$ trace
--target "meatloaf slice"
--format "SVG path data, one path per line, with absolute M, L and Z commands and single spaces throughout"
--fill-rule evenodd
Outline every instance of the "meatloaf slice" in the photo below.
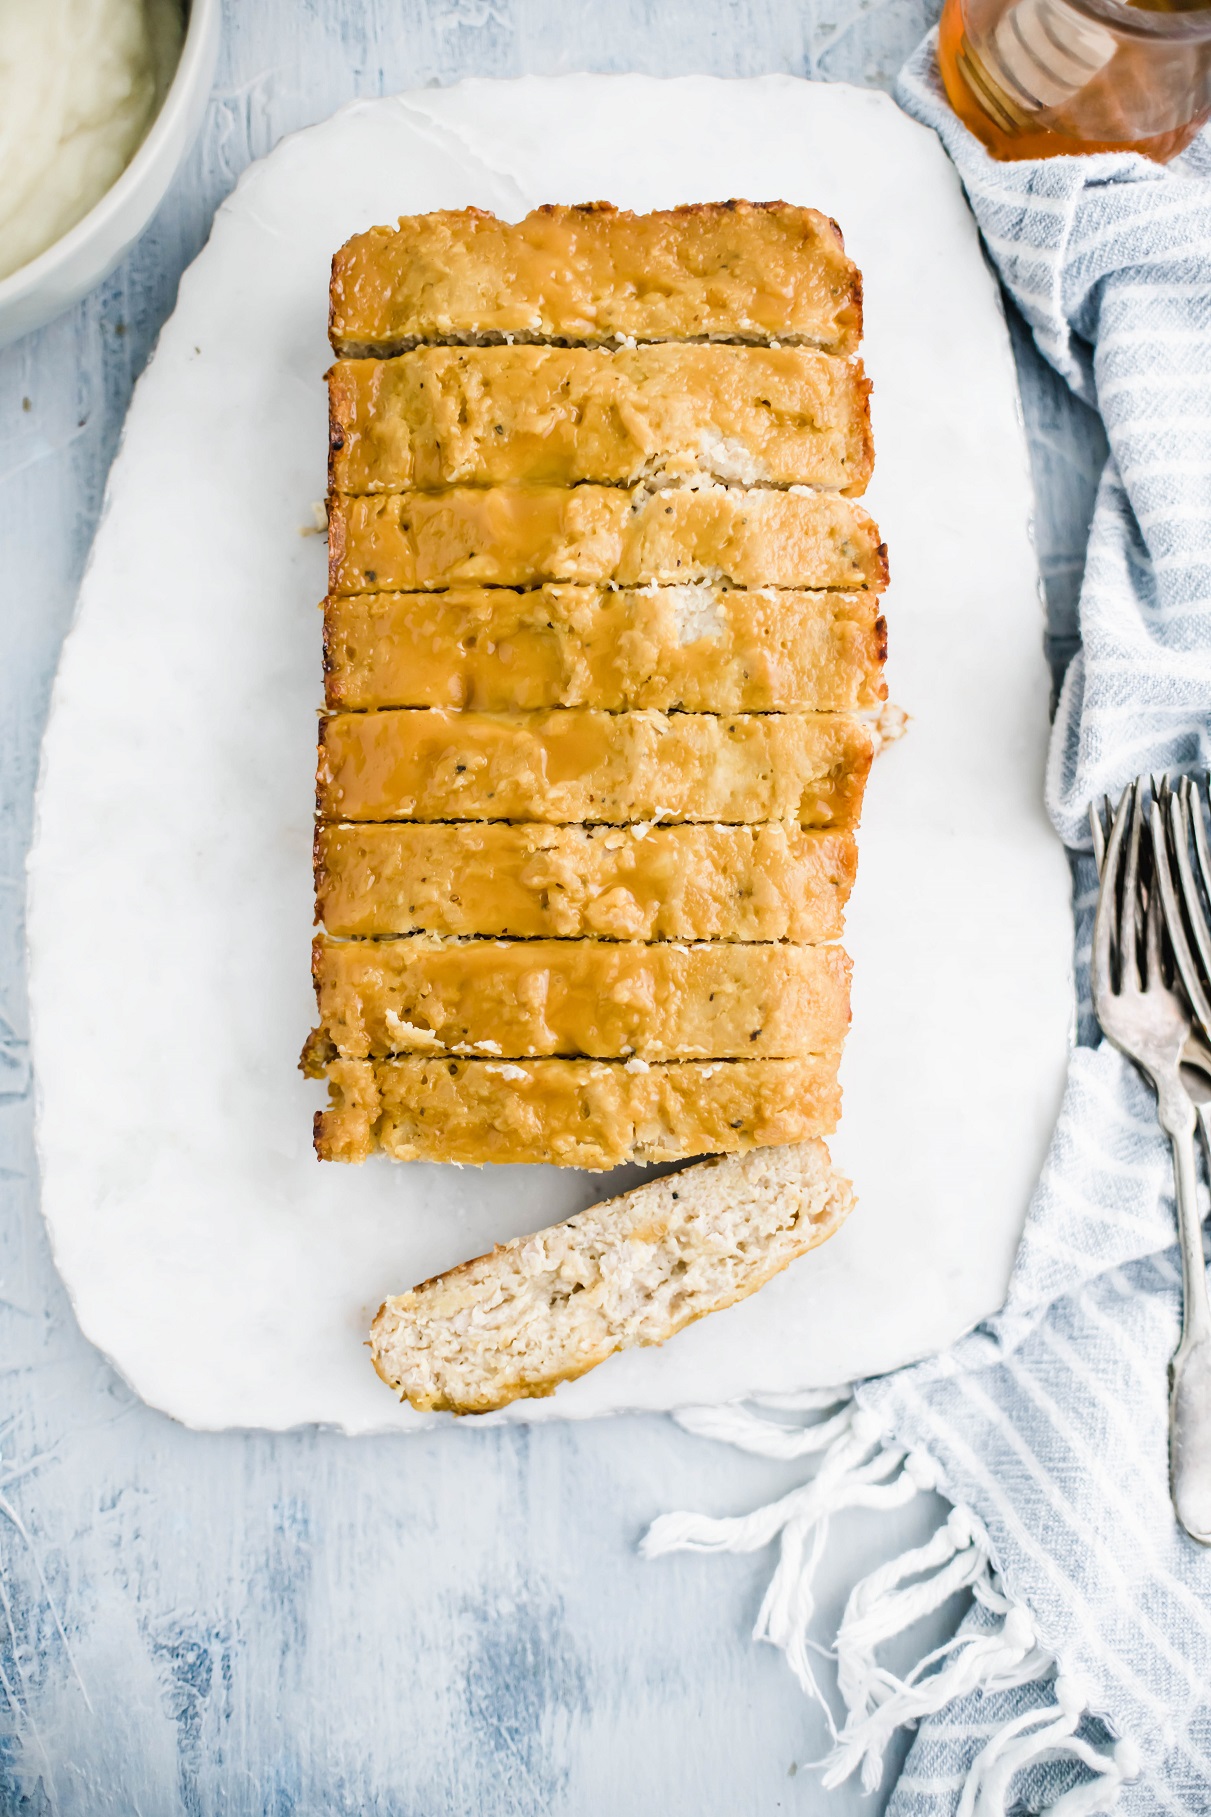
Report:
M 633 586 L 709 581 L 741 587 L 880 589 L 887 583 L 886 558 L 877 527 L 860 505 L 835 493 L 712 485 L 648 490 L 584 485 L 570 488 L 522 484 L 355 496 L 334 494 L 329 501 L 329 591 L 334 594 L 388 590 L 413 591 L 464 585 L 526 587 L 550 581 Z
M 358 493 L 528 482 L 556 485 L 620 484 L 703 477 L 745 484 L 805 484 L 860 495 L 869 481 L 873 463 L 867 381 L 860 364 L 807 349 L 665 344 L 609 350 L 544 346 L 424 347 L 390 360 L 339 361 L 329 370 L 330 486 L 334 492 Z
M 332 1058 L 374 1059 L 411 1052 L 480 1054 L 504 1058 L 578 1056 L 647 1060 L 791 1057 L 839 1049 L 849 1025 L 849 960 L 840 947 L 778 943 L 649 943 L 590 940 L 468 940 L 421 935 L 382 940 L 336 941 L 321 935 L 314 941 L 313 968 L 320 1024 L 309 1042 L 304 1065 L 315 1074 Z
M 500 1408 L 521 1397 L 543 1397 L 625 1347 L 661 1344 L 694 1320 L 738 1302 L 839 1228 L 853 1203 L 852 1188 L 833 1171 L 825 1145 L 814 1141 L 703 1162 L 594 1206 L 561 1224 L 513 1240 L 383 1303 L 370 1329 L 371 1358 L 381 1378 L 418 1409 L 474 1413 Z
M 320 824 L 315 843 L 316 918 L 335 936 L 364 937 L 418 933 L 524 937 L 821 942 L 838 937 L 856 870 L 856 848 L 852 833 L 808 830 L 785 822 L 756 827 L 691 824 L 635 828 L 498 824 Z
M 774 820 L 841 829 L 856 825 L 873 748 L 868 725 L 848 714 L 717 715 L 640 711 L 614 714 L 584 708 L 513 714 L 400 709 L 369 713 L 338 713 L 321 720 L 317 796 L 320 818 L 334 820 L 530 820 L 551 824 L 704 821 L 740 824 Z
M 509 1062 L 475 1059 L 410 1058 L 378 1061 L 333 1061 L 326 1070 L 330 1109 L 315 1114 L 315 1152 L 324 1161 L 362 1162 L 377 1151 L 396 1159 L 470 1164 L 543 1163 L 601 1171 L 629 1162 L 655 1163 L 810 1139 L 834 1130 L 840 1110 L 836 1053 L 785 1060 L 648 1063 L 557 1058 Z
M 536 340 L 600 343 L 618 340 L 708 339 L 801 342 L 839 354 L 853 351 L 862 335 L 861 281 L 834 222 L 812 209 L 787 204 L 734 201 L 632 215 L 605 203 L 542 206 L 513 224 L 475 208 L 402 217 L 395 228 L 375 227 L 346 241 L 332 263 L 329 334 L 338 354 L 392 354 L 421 342 Z
M 441 593 L 373 593 L 331 596 L 326 602 L 324 632 L 327 705 L 357 710 L 393 706 L 434 706 L 499 711 L 584 706 L 614 711 L 647 708 L 733 713 L 799 710 L 831 711 L 873 707 L 887 696 L 882 674 L 887 638 L 877 594 L 719 588 L 708 584 L 624 590 L 550 584 L 529 590 L 456 587 Z

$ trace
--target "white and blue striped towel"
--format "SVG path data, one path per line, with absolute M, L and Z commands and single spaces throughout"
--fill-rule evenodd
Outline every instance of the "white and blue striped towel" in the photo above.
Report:
M 888 1817 L 1048 1810 L 1069 1817 L 1114 1809 L 1124 1817 L 1211 1812 L 1211 1556 L 1177 1529 L 1167 1494 L 1167 1366 L 1179 1332 L 1179 1281 L 1169 1155 L 1155 1120 L 1153 1098 L 1128 1063 L 1106 1044 L 1075 1048 L 1060 1123 L 1032 1206 L 1004 1310 L 941 1356 L 858 1388 L 852 1403 L 799 1438 L 825 1456 L 814 1479 L 775 1507 L 733 1522 L 677 1514 L 655 1524 L 646 1549 L 753 1549 L 781 1535 L 781 1559 L 758 1623 L 815 1694 L 807 1637 L 813 1572 L 829 1516 L 849 1506 L 892 1506 L 935 1482 L 957 1511 L 931 1545 L 875 1573 L 854 1591 L 837 1639 L 839 1685 L 847 1711 L 825 1783 L 857 1770 L 877 1784 L 885 1743 L 899 1721 L 919 1726 Z M 1104 421 L 1111 452 L 1098 491 L 1080 600 L 1081 646 L 1061 690 L 1047 781 L 1048 810 L 1068 847 L 1088 852 L 1087 804 L 1141 773 L 1204 767 L 1211 756 L 1211 147 L 1205 135 L 1168 168 L 1125 154 L 998 164 L 949 110 L 929 40 L 903 72 L 896 95 L 908 113 L 937 130 L 960 174 L 991 256 L 1048 361 Z M 977 1598 L 955 1642 L 902 1680 L 878 1668 L 876 1646 L 964 1584 Z M 757 1450 L 786 1456 L 789 1433 L 758 1414 L 720 1408 L 686 1416 L 686 1424 Z M 1077 859 L 1077 970 L 1086 993 L 1094 868 Z

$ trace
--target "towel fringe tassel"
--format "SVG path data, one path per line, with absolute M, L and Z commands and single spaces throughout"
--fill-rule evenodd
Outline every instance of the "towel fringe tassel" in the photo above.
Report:
M 957 1506 L 929 1541 L 870 1572 L 851 1592 L 831 1651 L 807 1634 L 815 1611 L 815 1579 L 833 1515 L 850 1508 L 893 1509 L 938 1486 L 938 1471 L 928 1455 L 884 1441 L 878 1420 L 855 1404 L 847 1388 L 780 1397 L 762 1403 L 782 1411 L 824 1412 L 829 1416 L 808 1426 L 790 1426 L 741 1405 L 684 1409 L 674 1416 L 683 1429 L 780 1462 L 819 1454 L 814 1478 L 767 1506 L 742 1516 L 720 1519 L 681 1511 L 657 1518 L 640 1544 L 649 1560 L 676 1551 L 749 1553 L 779 1540 L 779 1559 L 757 1616 L 753 1637 L 782 1649 L 803 1691 L 822 1711 L 833 1744 L 820 1765 L 824 1789 L 834 1790 L 857 1771 L 868 1794 L 881 1783 L 886 1750 L 895 1732 L 976 1691 L 996 1692 L 1053 1678 L 1056 1702 L 1005 1722 L 972 1763 L 955 1817 L 1006 1817 L 1012 1778 L 1026 1768 L 1064 1757 L 1080 1760 L 1094 1776 L 1060 1797 L 1043 1817 L 1091 1817 L 1114 1810 L 1121 1785 L 1139 1775 L 1138 1752 L 1126 1739 L 1104 1754 L 1075 1735 L 1090 1701 L 1086 1689 L 1070 1676 L 1056 1676 L 1055 1656 L 1039 1643 L 1030 1614 L 1009 1602 L 999 1585 L 987 1534 L 972 1513 Z M 877 1649 L 965 1589 L 1002 1621 L 993 1631 L 957 1636 L 920 1659 L 902 1678 L 878 1663 Z M 845 1718 L 839 1727 L 811 1664 L 812 1652 L 834 1659 Z

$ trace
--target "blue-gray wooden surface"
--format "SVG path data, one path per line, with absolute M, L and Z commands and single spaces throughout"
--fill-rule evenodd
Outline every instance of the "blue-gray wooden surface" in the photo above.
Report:
M 576 1817 L 732 1817 L 881 1808 L 845 1793 L 826 1798 L 805 1763 L 824 1740 L 778 1655 L 748 1640 L 769 1558 L 639 1562 L 633 1544 L 653 1514 L 678 1505 L 737 1512 L 792 1485 L 797 1474 L 693 1439 L 659 1418 L 353 1441 L 328 1433 L 195 1435 L 142 1407 L 80 1335 L 52 1267 L 38 1211 L 23 961 L 23 865 L 47 695 L 130 392 L 216 207 L 249 161 L 348 99 L 476 75 L 628 70 L 737 76 L 776 71 L 885 86 L 933 17 L 929 0 L 229 0 L 216 88 L 199 142 L 142 243 L 103 288 L 55 326 L 0 354 L 0 1619 L 0 1810 L 76 1817 L 350 1813 L 352 1817 L 551 1812 Z M 1038 534 L 1058 657 L 1069 650 L 1083 537 L 1100 450 L 1097 432 L 1017 336 L 1039 496 Z M 849 1581 L 890 1543 L 877 1521 L 852 1517 L 833 1535 L 820 1626 L 827 1631 Z M 896 1545 L 924 1536 L 937 1510 L 924 1501 L 898 1524 Z

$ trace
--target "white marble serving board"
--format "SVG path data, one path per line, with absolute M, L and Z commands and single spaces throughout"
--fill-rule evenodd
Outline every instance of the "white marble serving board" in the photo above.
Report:
M 744 1304 L 512 1412 L 521 1419 L 657 1408 L 818 1384 L 883 1370 L 943 1345 L 997 1304 L 1060 1092 L 1071 1008 L 1067 868 L 1040 806 L 1047 695 L 1025 450 L 1006 328 L 956 179 L 937 142 L 879 93 L 776 77 L 734 82 L 581 76 L 460 86 L 360 104 L 287 141 L 249 170 L 219 215 L 135 395 L 55 691 L 45 744 L 30 892 L 31 985 L 44 1213 L 82 1327 L 146 1401 L 199 1428 L 328 1422 L 353 1433 L 434 1423 L 393 1403 L 361 1346 L 382 1295 L 618 1189 L 619 1178 L 550 1169 L 319 1166 L 310 1149 L 310 1120 L 323 1095 L 294 1069 L 312 1014 L 310 841 L 324 543 L 303 533 L 325 484 L 326 267 L 348 234 L 402 212 L 476 204 L 513 218 L 538 202 L 606 197 L 636 209 L 739 195 L 806 201 L 835 215 L 865 276 L 878 471 L 868 499 L 891 549 L 889 682 L 912 727 L 875 767 L 846 942 L 855 960 L 854 1022 L 844 1065 L 845 1115 L 833 1152 L 857 1183 L 860 1205 L 842 1234 Z

